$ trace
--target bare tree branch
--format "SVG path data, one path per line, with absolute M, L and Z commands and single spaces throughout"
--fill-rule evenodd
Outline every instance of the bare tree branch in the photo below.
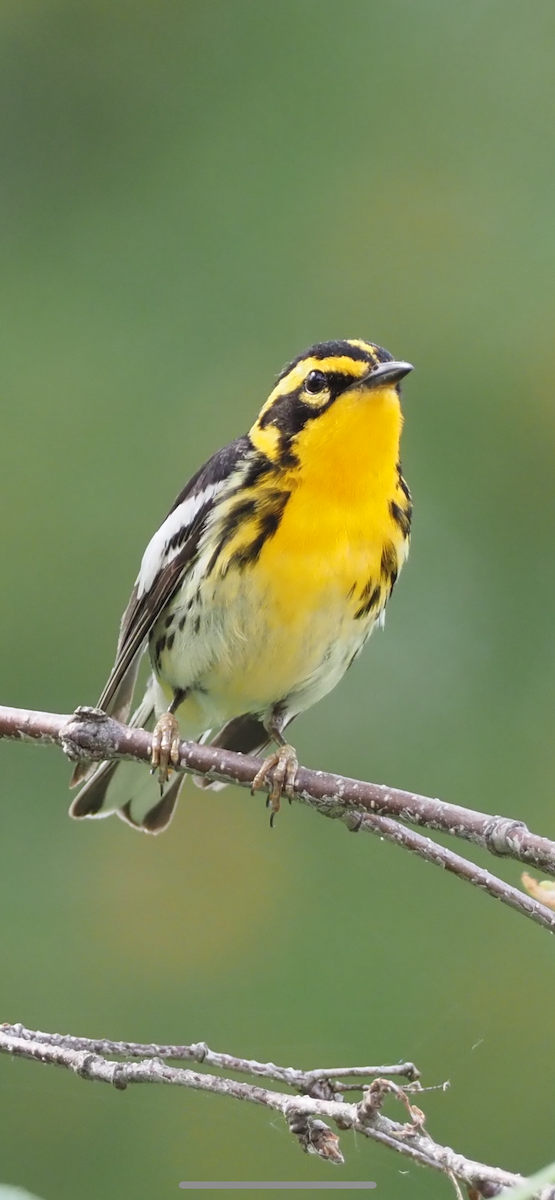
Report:
M 404 1077 L 410 1082 L 415 1082 L 420 1076 L 414 1063 L 408 1062 L 384 1066 L 333 1068 L 321 1068 L 307 1072 L 291 1067 L 283 1067 L 270 1063 L 263 1063 L 213 1051 L 203 1042 L 186 1045 L 143 1043 L 84 1038 L 27 1030 L 24 1026 L 3 1024 L 0 1028 L 19 1038 L 67 1048 L 79 1051 L 84 1050 L 102 1055 L 115 1055 L 127 1058 L 157 1057 L 176 1061 L 186 1060 L 239 1073 L 258 1076 L 285 1084 L 302 1092 L 312 1093 L 315 1084 L 322 1080 L 353 1078 L 367 1079 L 383 1075 Z
M 20 1025 L 0 1025 L 0 1052 L 64 1067 L 86 1079 L 109 1083 L 122 1091 L 131 1083 L 161 1083 L 188 1087 L 255 1103 L 281 1113 L 303 1149 L 335 1164 L 344 1162 L 337 1135 L 326 1122 L 331 1121 L 341 1130 L 353 1130 L 395 1150 L 416 1163 L 441 1171 L 459 1191 L 462 1183 L 472 1197 L 493 1197 L 522 1182 L 523 1177 L 475 1162 L 432 1140 L 424 1128 L 425 1116 L 413 1103 L 414 1092 L 422 1092 L 415 1065 L 407 1062 L 388 1067 L 317 1068 L 308 1072 L 214 1052 L 204 1043 L 177 1046 L 96 1040 L 27 1030 Z M 390 841 L 459 876 L 554 932 L 555 912 L 486 871 L 400 822 L 427 826 L 480 845 L 494 855 L 510 857 L 555 875 L 555 843 L 530 833 L 523 823 L 474 811 L 423 796 L 300 767 L 295 781 L 294 798 L 313 807 L 322 815 L 341 820 L 352 832 L 366 831 Z M 124 726 L 97 710 L 83 707 L 71 716 L 0 707 L 0 737 L 59 744 L 70 759 L 150 761 L 151 734 Z M 183 741 L 180 746 L 180 769 L 251 788 L 260 760 L 228 751 Z M 255 1083 L 168 1065 L 166 1059 L 190 1061 L 287 1086 L 297 1094 L 282 1093 Z M 404 1105 L 410 1119 L 403 1124 L 382 1115 L 384 1099 L 392 1095 Z M 555 1186 L 537 1192 L 538 1200 L 555 1200 Z M 360 1102 L 346 1103 L 343 1092 L 363 1091 Z M 410 1081 L 403 1088 L 384 1076 L 403 1077 Z
M 401 821 L 439 830 L 481 846 L 495 855 L 514 858 L 555 875 L 555 842 L 531 833 L 522 822 L 486 814 L 413 793 L 300 767 L 294 785 L 294 798 L 312 807 L 322 815 L 340 820 L 353 832 L 364 830 L 401 846 L 477 887 L 550 931 L 555 932 L 555 913 L 549 908 L 480 867 L 418 833 L 405 828 Z M 150 763 L 151 735 L 145 731 L 122 725 L 99 710 L 86 707 L 80 708 L 71 716 L 0 707 L 0 738 L 59 744 L 70 759 L 89 758 L 94 761 L 123 758 Z M 180 769 L 250 788 L 260 765 L 259 759 L 182 740 L 180 747 Z
M 157 1083 L 186 1087 L 261 1105 L 282 1115 L 304 1150 L 335 1164 L 344 1163 L 338 1137 L 326 1122 L 332 1121 L 340 1131 L 353 1130 L 392 1149 L 416 1163 L 433 1168 L 473 1190 L 476 1197 L 494 1197 L 524 1181 L 523 1177 L 470 1159 L 434 1141 L 425 1130 L 425 1116 L 412 1100 L 424 1091 L 414 1077 L 419 1074 L 412 1063 L 379 1069 L 382 1073 L 413 1076 L 413 1081 L 404 1087 L 380 1076 L 367 1086 L 358 1085 L 364 1094 L 358 1103 L 344 1102 L 340 1077 L 370 1078 L 379 1068 L 317 1069 L 307 1071 L 261 1063 L 211 1051 L 203 1042 L 188 1046 L 159 1046 L 75 1037 L 31 1031 L 20 1025 L 0 1025 L 0 1052 L 66 1068 L 87 1080 L 108 1083 L 122 1091 L 132 1083 Z M 292 1095 L 247 1082 L 167 1065 L 163 1058 L 201 1058 L 206 1063 L 288 1084 L 302 1094 Z M 405 1107 L 408 1119 L 404 1124 L 382 1115 L 383 1102 L 392 1095 Z M 555 1188 L 549 1187 L 538 1194 L 538 1200 L 555 1200 Z M 107 1054 L 141 1059 L 137 1062 L 116 1061 Z

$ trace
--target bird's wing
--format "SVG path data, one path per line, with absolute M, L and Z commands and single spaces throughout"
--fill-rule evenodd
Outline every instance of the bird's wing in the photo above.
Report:
M 131 597 L 122 619 L 115 663 L 98 703 L 99 707 L 124 720 L 128 715 L 139 662 L 150 632 L 165 606 L 179 586 L 187 567 L 194 557 L 205 522 L 217 495 L 222 490 L 237 466 L 246 458 L 253 445 L 246 434 L 217 452 L 189 481 L 176 500 L 163 524 L 154 535 L 146 549 Z

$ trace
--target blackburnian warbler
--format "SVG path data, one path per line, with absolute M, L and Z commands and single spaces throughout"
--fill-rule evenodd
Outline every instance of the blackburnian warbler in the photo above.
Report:
M 185 776 L 169 773 L 176 760 L 179 737 L 208 740 L 219 746 L 245 753 L 259 752 L 273 740 L 279 748 L 263 762 L 256 784 L 271 776 L 270 805 L 277 810 L 282 792 L 290 789 L 297 766 L 295 751 L 283 738 L 289 723 L 333 688 L 362 649 L 374 626 L 383 622 L 386 604 L 408 552 L 412 501 L 398 461 L 402 419 L 398 382 L 413 368 L 363 339 L 316 344 L 284 368 L 250 432 L 216 453 L 188 482 L 147 548 L 122 622 L 115 663 L 98 706 L 121 720 L 128 720 L 140 659 L 148 648 L 152 670 L 145 696 L 131 719 L 133 724 L 153 728 L 152 759 L 159 781 L 137 763 L 78 764 L 71 783 L 85 781 L 70 810 L 74 817 L 103 816 L 115 811 L 133 826 L 156 833 L 169 824 Z

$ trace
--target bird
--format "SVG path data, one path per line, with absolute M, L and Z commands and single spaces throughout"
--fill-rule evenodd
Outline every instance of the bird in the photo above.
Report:
M 315 344 L 286 364 L 250 430 L 214 454 L 186 484 L 146 548 L 131 596 L 122 618 L 115 662 L 97 707 L 117 719 L 152 731 L 152 771 L 132 762 L 78 763 L 70 785 L 82 785 L 69 810 L 72 817 L 104 817 L 114 812 L 137 829 L 156 834 L 170 824 L 185 776 L 177 767 L 180 736 L 246 754 L 260 754 L 274 742 L 276 749 L 264 759 L 252 787 L 266 787 L 272 822 L 284 793 L 290 797 L 298 765 L 296 751 L 283 735 L 292 721 L 333 689 L 361 651 L 373 629 L 384 624 L 385 609 L 409 550 L 412 502 L 400 465 L 399 448 L 403 424 L 399 382 L 414 368 L 371 341 L 356 338 Z M 146 657 L 150 672 L 142 699 L 130 717 L 142 657 Z M 224 786 L 201 778 L 198 786 Z

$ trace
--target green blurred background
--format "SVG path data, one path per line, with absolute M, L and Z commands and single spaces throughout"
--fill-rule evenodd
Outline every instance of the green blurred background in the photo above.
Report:
M 416 500 L 412 555 L 381 633 L 334 693 L 299 721 L 295 739 L 304 763 L 416 789 L 526 822 L 555 838 L 553 711 L 555 683 L 555 413 L 553 399 L 553 277 L 555 261 L 555 12 L 551 0 L 161 0 L 150 2 L 4 0 L 0 5 L 1 183 L 2 187 L 0 549 L 3 566 L 0 662 L 2 703 L 61 711 L 95 701 L 112 661 L 117 628 L 144 546 L 189 474 L 217 447 L 247 428 L 282 364 L 314 340 L 353 336 L 373 339 L 418 367 L 405 388 L 404 467 Z M 205 796 L 189 784 L 170 832 L 154 840 L 116 821 L 74 823 L 67 819 L 69 767 L 57 751 L 1 745 L 1 1018 L 44 1029 L 146 1041 L 207 1041 L 216 1049 L 306 1066 L 415 1059 L 427 1084 L 451 1079 L 451 1090 L 424 1098 L 431 1134 L 470 1156 L 525 1172 L 553 1159 L 554 944 L 548 934 L 474 890 L 395 849 L 292 806 L 270 832 L 263 802 L 235 789 Z M 33 1064 L 0 1059 L 1 1179 L 50 1200 L 173 1197 L 183 1179 L 376 1179 L 382 1198 L 449 1197 L 450 1183 L 345 1133 L 342 1175 L 300 1151 L 279 1120 L 265 1111 L 175 1089 L 131 1088 L 124 1095 Z M 499 861 L 492 868 L 517 884 L 519 866 Z

